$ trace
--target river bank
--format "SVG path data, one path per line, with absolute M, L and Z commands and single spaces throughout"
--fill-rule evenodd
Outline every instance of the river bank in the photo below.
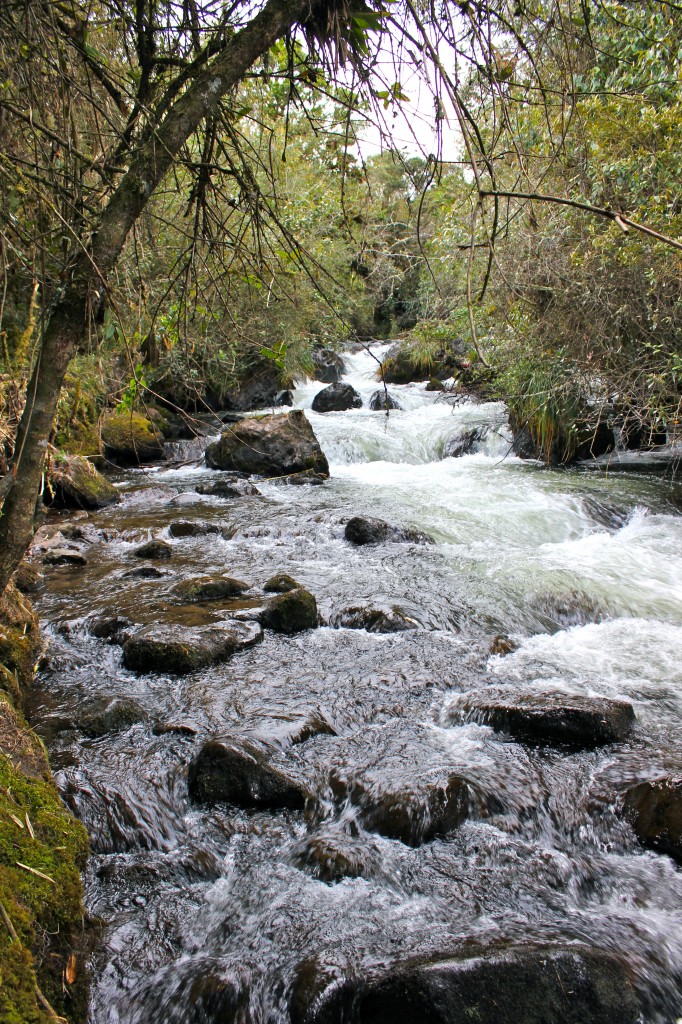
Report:
M 417 384 L 390 387 L 402 408 L 387 416 L 369 408 L 375 364 L 364 352 L 348 358 L 348 379 L 363 400 L 362 407 L 328 414 L 311 411 L 319 381 L 294 391 L 330 463 L 331 478 L 320 486 L 287 486 L 258 479 L 230 496 L 206 493 L 218 480 L 239 482 L 201 464 L 120 473 L 121 505 L 53 520 L 83 561 L 48 568 L 39 604 L 51 650 L 33 699 L 32 716 L 48 744 L 62 797 L 89 830 L 93 853 L 86 875 L 87 906 L 108 925 L 93 961 L 92 1023 L 336 1020 L 346 1012 L 389 1014 L 401 998 L 385 986 L 386 970 L 403 979 L 401 992 L 426 992 L 425 964 L 463 998 L 455 978 L 465 962 L 474 1001 L 510 972 L 545 993 L 539 961 L 552 963 L 568 989 L 577 963 L 583 978 L 611 978 L 597 1018 L 595 997 L 574 1006 L 581 1019 L 673 1021 L 680 1012 L 680 873 L 671 857 L 642 847 L 622 806 L 625 792 L 643 780 L 679 774 L 679 642 L 682 637 L 679 489 L 673 482 L 544 470 L 513 458 L 503 405 L 447 400 Z M 271 577 L 285 572 L 315 597 L 322 625 L 289 635 L 266 628 L 256 643 L 209 667 L 184 674 L 131 671 L 121 659 L 124 636 L 157 623 L 178 631 L 258 622 Z M 632 729 L 588 746 L 526 740 L 461 710 L 501 689 L 517 701 L 551 691 L 566 700 L 626 702 L 635 715 Z M 193 764 L 215 738 L 260 752 L 272 769 L 310 795 L 304 809 L 201 802 L 187 787 Z M 434 543 L 400 538 L 362 546 L 345 539 L 349 519 L 376 516 L 398 528 L 422 532 Z M 247 587 L 238 599 L 181 603 L 177 587 L 216 574 L 240 581 Z M 408 831 L 380 824 L 376 807 L 398 806 Z M 136 552 L 151 539 L 164 544 L 165 557 L 142 560 Z M 449 444 L 476 434 L 467 455 L 442 458 Z M 440 802 L 457 778 L 467 797 Z M 101 623 L 118 618 L 106 636 Z

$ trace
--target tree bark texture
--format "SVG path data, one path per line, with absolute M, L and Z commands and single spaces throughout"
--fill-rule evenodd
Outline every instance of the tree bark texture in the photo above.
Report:
M 27 390 L 27 400 L 18 431 L 13 463 L 9 470 L 11 484 L 0 515 L 0 592 L 4 592 L 11 576 L 30 545 L 34 530 L 34 512 L 41 486 L 45 449 L 52 427 L 62 384 L 70 361 L 86 336 L 92 312 L 105 295 L 107 278 L 119 258 L 129 232 L 180 153 L 182 147 L 204 118 L 216 113 L 222 97 L 241 81 L 253 63 L 290 29 L 310 16 L 311 0 L 269 0 L 263 8 L 196 77 L 168 109 L 159 124 L 148 129 L 133 154 L 127 170 L 103 212 L 89 250 L 84 247 L 74 262 L 72 273 L 44 329 L 40 354 Z

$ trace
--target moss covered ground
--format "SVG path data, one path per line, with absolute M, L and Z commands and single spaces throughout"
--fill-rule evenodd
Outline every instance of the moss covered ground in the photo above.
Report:
M 2 661 L 0 701 L 0 1021 L 4 1024 L 39 1024 L 55 1020 L 55 1013 L 74 1023 L 86 1019 L 86 973 L 80 952 L 84 943 L 81 872 L 87 856 L 88 840 L 83 826 L 62 806 L 41 742 L 28 727 L 18 706 L 31 680 L 40 642 L 37 621 L 25 598 L 11 587 L 0 608 L 0 657 Z

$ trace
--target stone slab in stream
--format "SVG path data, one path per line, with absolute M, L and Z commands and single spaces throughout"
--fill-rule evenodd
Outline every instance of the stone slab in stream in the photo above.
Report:
M 517 739 L 531 743 L 567 745 L 578 748 L 592 748 L 611 743 L 622 742 L 630 734 L 635 718 L 633 707 L 628 702 L 572 695 L 561 691 L 521 694 L 508 692 L 499 688 L 491 687 L 456 697 L 445 715 L 452 722 L 476 722 L 509 734 Z
M 139 673 L 157 673 L 184 674 L 221 662 L 237 652 L 262 640 L 262 631 L 259 625 L 252 622 L 244 623 L 232 621 L 228 625 L 203 627 L 151 626 L 143 627 L 126 641 L 123 647 L 123 663 L 126 668 Z
M 678 861 L 682 863 L 682 778 L 664 777 L 641 782 L 631 787 L 626 791 L 624 799 L 624 809 L 627 817 L 630 821 L 638 838 L 643 845 L 670 855 Z
M 361 408 L 363 403 L 360 395 L 350 384 L 340 382 L 329 385 L 315 395 L 312 404 L 313 411 L 319 413 L 326 413 Z
M 221 435 L 220 439 L 207 447 L 205 454 L 206 462 L 210 469 L 233 470 L 267 476 L 280 476 L 306 472 L 329 477 L 329 468 L 327 460 L 304 413 L 299 409 L 290 413 L 250 418 L 243 420 Z
M 226 738 L 216 738 L 205 743 L 198 754 L 190 764 L 188 774 L 188 784 L 190 796 L 199 803 L 212 803 L 223 801 L 248 809 L 264 808 L 275 809 L 283 808 L 303 809 L 310 794 L 305 784 L 283 769 L 272 764 L 267 750 L 256 742 Z
M 351 518 L 346 524 L 344 534 L 346 540 L 359 546 L 378 544 L 388 542 L 405 542 L 429 544 L 434 543 L 433 539 L 423 532 L 407 528 L 394 526 L 378 518 L 361 516 Z
M 291 1024 L 457 1024 L 470 1021 L 482 1024 L 634 1024 L 640 1018 L 638 1003 L 628 970 L 615 955 L 580 945 L 540 946 L 525 944 L 503 950 L 465 958 L 438 959 L 394 964 L 380 978 L 363 978 L 349 972 L 344 977 L 343 968 L 327 969 L 311 960 L 301 966 L 290 999 Z

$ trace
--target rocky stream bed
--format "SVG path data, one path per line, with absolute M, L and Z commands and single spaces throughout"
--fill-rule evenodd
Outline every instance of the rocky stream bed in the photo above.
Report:
M 682 1014 L 682 668 L 682 492 L 668 480 L 541 469 L 512 456 L 504 408 L 431 392 L 421 385 L 394 386 L 377 397 L 373 357 L 361 352 L 347 359 L 350 405 L 335 384 L 320 403 L 321 382 L 308 382 L 295 390 L 294 429 L 312 427 L 325 455 L 291 467 L 284 483 L 265 467 L 253 478 L 214 468 L 232 433 L 196 464 L 122 472 L 116 483 L 124 500 L 104 511 L 53 515 L 43 536 L 45 587 L 38 600 L 50 649 L 33 694 L 33 720 L 46 741 L 63 799 L 89 829 L 92 851 L 86 877 L 87 905 L 102 932 L 92 963 L 90 1024 L 455 1024 L 459 1023 L 674 1024 Z M 253 437 L 242 449 L 242 474 L 252 472 Z

